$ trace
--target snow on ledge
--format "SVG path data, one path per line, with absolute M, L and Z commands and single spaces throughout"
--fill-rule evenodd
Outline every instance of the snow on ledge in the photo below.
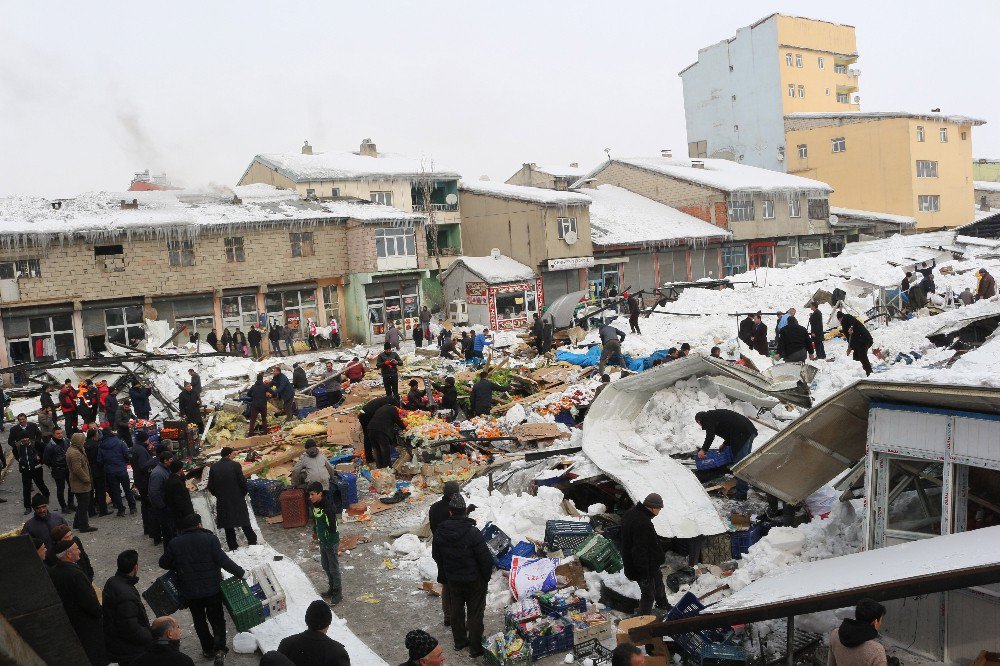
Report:
M 459 265 L 464 265 L 467 269 L 481 278 L 488 283 L 493 284 L 509 282 L 515 282 L 534 279 L 538 276 L 530 267 L 504 255 L 500 255 L 495 258 L 491 256 L 459 256 L 441 277 L 446 278 Z
M 590 205 L 591 198 L 581 193 L 507 184 L 487 181 L 460 181 L 459 186 L 460 191 L 481 195 L 528 202 L 543 205 L 567 206 L 572 205 Z

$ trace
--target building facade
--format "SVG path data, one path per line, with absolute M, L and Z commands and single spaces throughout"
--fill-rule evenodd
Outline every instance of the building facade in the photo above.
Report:
M 574 162 L 566 166 L 550 165 L 539 165 L 535 163 L 526 163 L 506 181 L 507 184 L 552 189 L 565 190 L 573 183 L 587 173 L 587 169 L 580 168 L 578 163 Z
M 484 326 L 494 330 L 509 330 L 531 326 L 534 314 L 540 314 L 544 306 L 542 281 L 531 268 L 495 251 L 491 256 L 477 257 L 464 256 L 458 258 L 441 276 L 446 303 L 464 303 L 467 324 L 474 327 Z

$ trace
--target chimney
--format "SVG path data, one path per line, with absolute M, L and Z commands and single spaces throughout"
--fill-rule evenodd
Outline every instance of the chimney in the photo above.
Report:
M 312 147 L 306 139 L 301 149 L 301 154 L 308 155 L 312 155 L 313 151 Z
M 672 158 L 672 150 L 670 149 L 661 149 L 661 157 L 666 158 Z
M 131 203 L 130 203 L 125 200 L 120 200 L 120 205 L 121 209 L 138 209 L 138 204 L 137 199 L 133 199 Z
M 566 191 L 568 188 L 567 179 L 562 176 L 558 176 L 554 178 L 554 189 L 560 191 Z
M 986 196 L 984 194 L 980 200 L 980 211 L 986 212 L 990 211 L 991 208 L 988 201 Z
M 374 158 L 378 157 L 376 145 L 371 139 L 365 138 L 360 145 L 360 155 Z
M 691 168 L 700 169 L 705 169 L 705 165 L 703 161 L 701 160 L 692 160 L 691 163 Z
M 579 168 L 579 166 L 578 162 L 573 162 L 569 164 L 570 168 Z

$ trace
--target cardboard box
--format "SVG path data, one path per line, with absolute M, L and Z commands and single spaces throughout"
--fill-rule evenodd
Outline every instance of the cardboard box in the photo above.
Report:
M 655 622 L 659 620 L 658 616 L 650 615 L 641 615 L 623 619 L 618 623 L 616 636 L 617 644 L 628 643 L 634 643 L 629 634 L 629 630 Z M 637 643 L 637 645 L 645 646 L 649 646 L 653 648 L 653 657 L 661 658 L 665 661 L 659 662 L 655 661 L 653 662 L 647 661 L 646 664 L 655 664 L 665 666 L 669 661 L 669 652 L 662 638 L 657 637 L 646 643 Z

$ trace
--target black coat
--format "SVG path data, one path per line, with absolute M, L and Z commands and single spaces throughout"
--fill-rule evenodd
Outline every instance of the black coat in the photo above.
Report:
M 367 425 L 376 412 L 383 406 L 391 404 L 391 400 L 387 397 L 382 397 L 376 398 L 364 404 L 359 414 L 359 419 L 364 427 L 367 427 Z
M 97 459 L 100 448 L 101 440 L 87 438 L 84 446 L 90 468 L 92 481 L 106 478 L 106 472 L 103 464 L 98 464 Z
M 135 386 L 129 389 L 129 396 L 134 410 L 137 417 L 145 419 L 149 417 L 151 411 L 150 398 L 152 392 L 150 388 Z
M 72 540 L 78 547 L 80 554 L 79 560 L 76 564 L 91 583 L 95 576 L 92 564 L 84 547 L 78 536 L 73 536 Z M 55 564 L 58 560 L 52 546 L 48 546 L 46 561 L 50 566 Z
M 866 349 L 870 348 L 873 344 L 873 339 L 869 331 L 861 322 L 851 315 L 846 314 L 840 319 L 842 334 L 847 339 L 849 348 L 853 350 Z M 854 332 L 850 333 L 852 327 Z
M 472 518 L 462 516 L 449 518 L 442 522 L 434 533 L 432 548 L 432 556 L 438 566 L 438 582 L 443 584 L 454 583 L 470 583 L 479 580 L 489 581 L 494 568 L 494 559 L 487 546 L 485 539 Z
M 41 408 L 49 407 L 52 411 L 53 416 L 57 415 L 56 406 L 51 395 L 47 389 L 42 391 L 40 395 L 40 404 Z
M 473 386 L 470 395 L 470 406 L 472 415 L 488 414 L 492 408 L 493 404 L 493 391 L 507 392 L 507 388 L 496 383 L 488 379 L 479 379 Z
M 76 564 L 58 561 L 48 570 L 51 580 L 62 602 L 63 608 L 85 651 L 92 666 L 104 666 L 108 663 L 105 654 L 105 641 L 102 626 L 102 610 L 95 591 L 84 572 Z
M 753 349 L 763 356 L 769 356 L 767 333 L 768 329 L 766 325 L 762 323 L 758 324 L 755 323 L 752 332 L 752 342 L 750 343 Z
M 169 643 L 166 639 L 162 639 L 151 644 L 145 653 L 132 662 L 130 666 L 194 666 L 195 662 L 189 657 L 172 646 Z
M 179 593 L 185 600 L 208 598 L 221 592 L 221 568 L 240 578 L 246 573 L 224 553 L 218 539 L 214 534 L 203 528 L 192 528 L 171 539 L 159 561 L 160 568 L 175 571 Z
M 216 508 L 217 514 L 216 523 L 219 528 L 231 528 L 247 526 L 251 525 L 246 502 L 247 488 L 246 480 L 239 462 L 229 459 L 224 459 L 212 464 L 210 471 L 207 489 L 216 499 Z
M 295 390 L 299 391 L 305 389 L 309 383 L 305 370 L 300 366 L 293 369 L 293 376 L 292 383 Z
M 150 474 L 155 465 L 154 459 L 144 444 L 136 442 L 130 449 L 131 461 L 133 472 L 133 476 L 135 485 L 141 496 L 145 497 L 148 492 Z
M 30 439 L 31 443 L 37 447 L 42 441 L 42 434 L 37 424 L 29 422 L 23 427 L 16 423 L 11 427 L 8 437 L 8 444 L 13 448 L 19 443 L 22 438 L 26 436 Z
M 395 428 L 404 429 L 405 425 L 400 416 L 396 407 L 391 404 L 386 404 L 378 408 L 367 423 L 366 431 L 370 433 L 379 433 L 391 437 L 395 434 Z
M 779 331 L 776 349 L 777 354 L 784 358 L 789 356 L 804 349 L 811 353 L 813 346 L 812 342 L 806 329 L 797 323 L 793 323 L 790 321 Z
M 191 499 L 190 492 L 187 487 L 184 477 L 176 474 L 170 474 L 165 483 L 163 493 L 166 506 L 172 513 L 176 524 L 189 515 L 195 513 Z
M 271 392 L 283 401 L 288 401 L 294 399 L 295 390 L 292 384 L 283 373 L 279 372 L 277 375 L 273 375 L 270 381 L 270 388 Z
M 289 658 L 297 666 L 351 666 L 350 658 L 344 646 L 320 631 L 307 629 L 301 633 L 286 637 L 279 643 L 278 652 Z
M 198 423 L 201 419 L 200 397 L 193 389 L 191 391 L 183 390 L 180 393 L 178 399 L 178 407 L 181 415 L 187 423 Z
M 384 377 L 389 377 L 398 376 L 398 369 L 402 362 L 400 357 L 395 351 L 384 351 L 378 355 L 376 362 L 376 366 Z
M 821 338 L 825 336 L 825 330 L 822 313 L 817 309 L 811 312 L 809 317 L 808 324 L 809 332 L 814 336 Z
M 653 515 L 643 504 L 636 504 L 623 515 L 621 523 L 621 551 L 625 574 L 628 579 L 637 581 L 659 575 L 659 568 L 665 561 L 665 552 L 652 524 Z
M 261 332 L 256 328 L 252 328 L 247 335 L 249 346 L 259 346 L 262 340 Z
M 429 524 L 432 535 L 436 531 L 437 527 L 443 522 L 449 518 L 449 507 L 448 505 L 451 495 L 445 495 L 438 501 L 432 504 L 429 510 Z
M 103 622 L 106 647 L 109 659 L 115 661 L 128 661 L 144 653 L 153 641 L 148 617 L 142 600 L 136 586 L 138 577 L 116 574 L 108 579 L 103 589 L 102 600 Z
M 202 390 L 202 385 L 200 376 L 197 372 L 189 376 L 189 380 L 192 385 L 192 392 L 193 392 L 200 397 Z
M 723 447 L 736 447 L 741 445 L 752 436 L 756 437 L 757 431 L 753 424 L 747 417 L 734 411 L 726 409 L 716 409 L 702 412 L 701 425 L 706 434 L 705 442 L 702 447 L 702 451 L 708 451 L 716 436 L 723 437 Z
M 441 384 L 443 385 L 434 384 L 434 389 L 441 391 L 442 397 L 439 406 L 442 409 L 456 409 L 457 405 L 457 388 L 453 385 Z
M 266 409 L 268 398 L 267 394 L 269 390 L 269 386 L 262 381 L 258 381 L 253 384 L 249 390 L 250 403 L 251 407 Z

